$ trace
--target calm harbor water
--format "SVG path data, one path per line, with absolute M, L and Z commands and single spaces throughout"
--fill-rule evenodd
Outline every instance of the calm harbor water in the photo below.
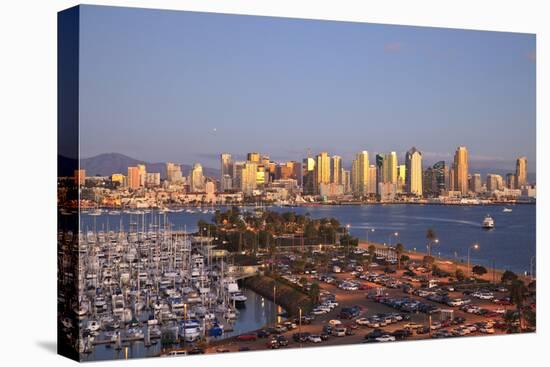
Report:
M 211 338 L 212 341 L 228 338 L 244 333 L 259 329 L 266 325 L 274 322 L 277 315 L 277 308 L 275 304 L 269 300 L 248 289 L 243 289 L 243 293 L 248 297 L 244 308 L 239 309 L 239 314 L 233 326 L 233 331 L 224 333 L 220 338 Z M 92 353 L 88 354 L 82 354 L 84 361 L 95 361 L 102 360 L 140 358 L 156 356 L 160 354 L 161 350 L 160 338 L 157 343 L 147 348 L 142 341 L 127 343 L 121 350 L 117 350 L 111 345 L 96 345 Z
M 312 218 L 335 217 L 343 224 L 350 224 L 350 233 L 365 240 L 368 232 L 368 239 L 376 242 L 393 244 L 400 241 L 408 250 L 426 251 L 426 232 L 429 227 L 434 230 L 439 240 L 439 244 L 433 247 L 432 254 L 466 261 L 468 247 L 475 242 L 480 244 L 479 250 L 471 250 L 471 261 L 486 266 L 508 269 L 518 272 L 529 271 L 531 258 L 536 254 L 536 205 L 516 205 L 508 206 L 513 212 L 503 212 L 504 206 L 499 205 L 477 206 L 433 205 L 365 205 L 356 206 L 271 207 L 270 209 L 280 212 L 291 211 L 301 214 L 309 213 Z M 118 229 L 122 221 L 123 228 L 128 228 L 130 222 L 150 223 L 152 219 L 160 217 L 154 213 L 141 216 L 127 214 L 91 216 L 83 214 L 81 220 L 81 230 L 94 229 Z M 196 231 L 198 219 L 211 220 L 213 213 L 189 213 L 185 212 L 165 214 L 172 225 L 175 230 L 185 228 L 189 231 Z M 485 230 L 481 228 L 481 222 L 488 213 L 495 219 L 495 230 Z

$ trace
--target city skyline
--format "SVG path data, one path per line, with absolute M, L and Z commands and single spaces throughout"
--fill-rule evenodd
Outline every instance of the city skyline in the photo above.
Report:
M 469 146 L 471 166 L 512 170 L 515 157 L 526 155 L 531 173 L 536 165 L 535 146 L 535 35 L 367 24 L 182 12 L 171 12 L 85 6 L 82 15 L 81 50 L 82 54 L 81 95 L 81 153 L 84 158 L 107 152 L 117 152 L 151 162 L 174 161 L 189 163 L 198 162 L 216 168 L 219 152 L 271 151 L 275 160 L 299 159 L 306 156 L 308 148 L 313 152 L 327 151 L 342 156 L 343 162 L 350 162 L 356 152 L 366 149 L 370 152 L 387 152 L 390 144 L 401 158 L 412 145 L 421 148 L 425 162 L 451 161 L 456 145 Z M 150 26 L 146 35 L 140 27 L 144 16 Z

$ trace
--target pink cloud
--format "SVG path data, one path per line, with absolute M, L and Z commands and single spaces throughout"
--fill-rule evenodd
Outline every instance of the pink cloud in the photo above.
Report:
M 401 50 L 402 46 L 400 42 L 392 42 L 384 45 L 384 50 L 387 52 L 398 52 Z

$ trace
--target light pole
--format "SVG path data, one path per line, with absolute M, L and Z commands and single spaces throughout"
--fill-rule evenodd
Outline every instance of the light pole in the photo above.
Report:
M 369 242 L 369 232 L 375 232 L 375 229 L 373 228 L 368 229 L 367 227 L 366 235 L 367 245 Z
M 399 234 L 398 232 L 393 232 L 395 233 L 391 233 L 388 238 L 389 239 L 388 242 L 388 246 L 391 246 L 391 237 L 394 236 L 396 237 L 396 240 L 398 238 Z
M 475 250 L 479 249 L 479 245 L 478 243 L 474 243 L 468 247 L 467 256 L 468 271 L 469 277 L 471 277 L 471 273 L 470 262 L 470 250 L 473 248 Z

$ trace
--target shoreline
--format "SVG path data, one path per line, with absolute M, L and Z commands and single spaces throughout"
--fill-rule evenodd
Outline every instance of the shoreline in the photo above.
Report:
M 454 259 L 441 256 L 436 256 L 432 255 L 434 259 L 434 264 L 438 266 L 438 268 L 451 274 L 454 276 L 455 271 L 459 269 L 463 271 L 467 279 L 468 275 L 468 264 Z M 513 271 L 512 270 L 489 267 L 482 265 L 488 272 L 481 276 L 471 274 L 477 279 L 488 281 L 490 284 L 500 284 L 502 275 L 507 270 Z M 428 255 L 427 252 L 419 251 L 412 251 L 408 249 L 404 249 L 403 254 L 408 256 L 411 261 L 422 262 L 424 257 Z M 389 248 L 380 243 L 359 239 L 358 248 L 367 249 L 371 244 L 380 249 Z M 528 283 L 537 278 L 532 278 L 521 273 L 514 272 L 518 277 L 520 279 Z M 475 261 L 471 261 L 470 266 L 472 267 L 478 265 Z

